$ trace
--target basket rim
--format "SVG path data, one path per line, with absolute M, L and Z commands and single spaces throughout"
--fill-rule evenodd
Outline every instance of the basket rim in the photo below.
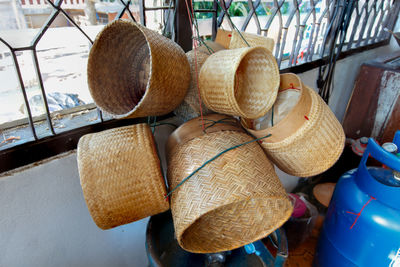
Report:
M 281 195 L 274 195 L 266 197 L 266 196 L 259 195 L 255 197 L 250 197 L 243 199 L 239 199 L 235 201 L 221 205 L 214 209 L 211 209 L 203 213 L 190 224 L 181 230 L 180 234 L 177 232 L 178 237 L 177 239 L 180 246 L 187 251 L 195 253 L 215 253 L 232 250 L 253 242 L 267 236 L 272 232 L 281 227 L 290 217 L 293 211 L 293 206 L 287 196 Z M 262 231 L 254 237 L 249 240 L 243 241 L 241 240 L 237 245 L 233 245 L 224 250 L 191 250 L 190 248 L 184 247 L 182 240 L 187 230 L 188 230 L 199 221 L 202 217 L 225 208 L 228 206 L 233 205 L 244 202 L 255 201 L 253 200 L 268 201 L 272 200 L 275 201 L 280 200 L 284 201 L 288 204 L 288 208 L 280 211 L 283 211 L 282 215 L 275 225 L 266 231 Z
M 314 125 L 321 120 L 322 112 L 317 113 L 313 114 L 310 114 L 313 110 L 318 109 L 318 106 L 322 106 L 318 99 L 315 97 L 320 97 L 312 94 L 316 94 L 314 90 L 303 84 L 302 92 L 309 98 L 310 102 L 306 116 L 307 116 L 307 119 L 303 121 L 302 125 L 294 132 L 287 136 L 281 140 L 276 142 L 272 142 L 271 139 L 263 143 L 267 146 L 271 145 L 271 148 L 276 147 L 283 147 L 288 142 L 292 142 L 297 139 L 305 135 L 310 133 L 314 129 L 315 131 Z M 283 122 L 286 118 L 286 120 L 290 119 L 289 114 L 280 122 Z M 320 132 L 320 129 L 317 129 L 316 132 Z M 279 129 L 278 127 L 273 130 Z M 280 124 L 278 122 L 277 126 Z M 300 136 L 300 132 L 302 133 Z
M 280 165 L 278 159 L 275 159 L 274 153 L 279 153 L 284 149 L 291 149 L 292 146 L 298 146 L 302 142 L 307 142 L 307 138 L 309 139 L 317 135 L 325 133 L 327 131 L 314 125 L 324 124 L 325 115 L 333 119 L 337 122 L 328 123 L 331 127 L 340 127 L 339 131 L 341 132 L 338 137 L 336 145 L 331 149 L 326 157 L 331 166 L 338 160 L 343 150 L 345 143 L 345 135 L 339 121 L 338 121 L 333 113 L 330 109 L 314 90 L 303 84 L 303 91 L 307 92 L 312 101 L 310 105 L 310 111 L 306 121 L 304 119 L 302 126 L 283 139 L 275 142 L 270 138 L 261 144 L 269 157 L 279 168 L 289 174 L 301 177 L 307 177 L 319 174 L 326 170 L 325 165 L 319 167 L 316 165 L 310 170 L 288 170 L 284 165 Z M 261 130 L 253 130 L 245 127 L 248 132 L 256 136 L 262 136 L 269 132 L 269 128 Z M 310 153 L 314 153 L 311 150 Z
M 236 79 L 236 74 L 239 67 L 243 59 L 251 53 L 257 50 L 263 51 L 267 58 L 269 64 L 273 66 L 274 71 L 273 75 L 275 74 L 278 78 L 275 82 L 274 87 L 273 85 L 274 97 L 276 98 L 278 91 L 280 82 L 280 78 L 279 71 L 275 58 L 272 54 L 267 48 L 260 46 L 253 46 L 255 47 L 235 48 L 236 49 L 242 49 L 244 50 L 237 59 L 234 64 L 234 68 L 235 72 L 230 81 L 232 85 L 228 89 L 228 94 L 232 97 L 228 97 L 228 100 L 240 114 L 241 116 L 246 115 L 246 118 L 254 119 L 262 116 L 266 114 L 270 109 L 263 110 L 254 115 L 250 115 L 243 111 L 239 104 L 237 99 L 235 95 L 236 83 L 237 77 Z
M 311 101 L 308 107 L 307 105 L 307 114 L 310 120 L 304 120 L 299 127 L 297 127 L 295 131 L 283 137 L 280 137 L 277 142 L 272 138 L 268 138 L 262 145 L 286 146 L 284 145 L 291 140 L 298 138 L 298 134 L 302 129 L 306 129 L 302 133 L 302 135 L 309 132 L 312 128 L 311 126 L 315 124 L 319 120 L 320 115 L 314 116 L 311 117 L 309 113 L 312 109 L 313 105 L 314 106 L 319 104 L 314 102 L 310 91 L 311 89 L 305 86 L 306 87 L 301 88 L 301 96 L 298 102 L 294 108 L 279 122 L 273 126 L 265 129 L 257 130 L 249 128 L 242 118 L 241 123 L 244 128 L 252 134 L 260 135 L 264 135 L 279 131 L 282 127 L 287 121 L 291 120 L 293 116 L 296 116 L 296 108 L 300 107 L 303 103 L 304 99 Z
M 301 80 L 296 74 L 292 73 L 287 73 L 283 74 L 280 74 L 280 80 L 279 89 L 277 93 L 277 95 L 282 92 L 292 88 L 285 88 L 291 85 L 295 88 L 293 89 L 299 90 L 301 93 L 298 103 L 294 106 L 296 107 L 299 103 L 304 93 L 303 87 L 305 87 Z M 254 119 L 250 119 L 242 117 L 241 116 L 240 121 L 242 126 L 246 129 L 256 131 L 260 131 L 268 129 L 274 129 L 273 127 L 277 126 L 279 123 L 278 123 L 274 126 L 266 128 L 267 129 L 258 130 L 252 129 L 248 126 L 252 121 Z M 284 120 L 288 115 L 281 119 Z M 289 113 L 292 113 L 293 108 Z M 290 81 L 293 81 L 293 83 L 290 83 Z
M 228 35 L 233 33 L 231 32 L 233 31 L 226 30 L 219 27 L 217 30 L 215 41 L 217 43 L 221 45 L 226 49 L 229 49 L 231 38 L 232 37 Z M 225 43 L 221 42 L 218 41 L 222 41 L 225 39 L 221 36 L 228 36 L 229 38 L 229 42 Z M 222 38 L 219 38 L 220 37 Z
M 299 76 L 293 73 L 282 73 L 284 74 L 280 74 L 280 87 L 281 87 L 281 84 L 287 86 L 288 86 L 287 83 L 289 82 L 289 86 L 292 84 L 295 89 L 301 89 L 306 86 L 302 83 L 302 82 Z M 286 89 L 290 89 L 292 88 L 280 88 L 281 91 L 282 90 Z M 297 84 L 291 83 L 290 81 L 291 80 L 297 83 Z M 285 80 L 289 80 L 289 81 L 288 81 Z M 299 88 L 295 88 L 297 87 Z
M 94 64 L 92 60 L 95 60 L 94 54 L 100 45 L 102 44 L 100 40 L 105 37 L 109 30 L 114 30 L 113 31 L 122 25 L 127 25 L 132 27 L 138 29 L 146 41 L 146 44 L 149 50 L 150 67 L 149 76 L 147 81 L 146 88 L 145 92 L 138 103 L 131 110 L 126 113 L 122 114 L 117 114 L 109 109 L 108 107 L 98 107 L 102 110 L 110 114 L 114 117 L 118 119 L 128 117 L 138 110 L 142 105 L 141 105 L 148 93 L 150 89 L 150 85 L 154 79 L 153 74 L 152 68 L 153 62 L 152 51 L 152 47 L 151 43 L 148 39 L 147 35 L 144 31 L 143 26 L 134 22 L 123 19 L 119 19 L 121 20 L 116 20 L 108 24 L 98 33 L 92 46 L 89 53 L 87 69 L 94 69 L 93 64 Z M 90 85 L 89 70 L 87 76 L 89 86 L 88 86 L 90 94 L 93 95 L 92 91 L 94 91 Z M 145 28 L 149 31 L 150 29 Z
M 203 131 L 201 121 L 202 121 L 201 117 L 197 117 L 190 120 L 184 123 L 174 130 L 168 138 L 166 146 L 167 157 L 175 148 L 180 146 L 180 145 L 207 134 L 220 131 L 234 131 L 246 133 L 246 131 L 241 126 L 239 121 L 233 117 L 228 115 L 220 114 L 216 113 L 203 116 L 203 120 L 212 119 L 217 120 L 225 118 L 235 120 L 235 125 L 222 124 L 217 124 Z
M 263 45 L 258 44 L 255 46 L 261 46 L 267 48 L 268 51 L 273 52 L 274 44 L 275 46 L 275 41 L 273 38 L 259 34 L 251 33 L 243 31 L 232 31 L 232 35 L 231 42 L 229 46 L 230 49 L 233 49 L 238 48 L 238 42 L 243 43 L 243 45 L 247 45 L 246 42 L 250 42 L 249 43 L 252 47 L 251 43 L 255 40 L 267 42 L 273 42 L 272 45 L 272 50 L 268 49 L 266 43 Z M 232 42 L 233 39 L 236 42 Z M 246 41 L 243 40 L 244 37 Z M 231 46 L 235 46 L 236 47 L 231 47 Z M 243 38 L 241 36 L 242 34 Z

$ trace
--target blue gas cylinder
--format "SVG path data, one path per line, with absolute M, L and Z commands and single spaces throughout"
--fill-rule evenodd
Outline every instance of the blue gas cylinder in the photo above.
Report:
M 329 267 L 362 266 L 373 266 L 400 267 L 400 184 L 396 175 L 400 170 L 400 158 L 382 149 L 373 139 L 369 139 L 368 145 L 358 168 L 347 172 L 341 177 L 337 184 L 329 206 L 320 236 L 314 261 L 315 266 Z M 365 167 L 369 155 L 384 164 L 389 168 Z M 400 131 L 397 131 L 393 143 L 400 147 Z

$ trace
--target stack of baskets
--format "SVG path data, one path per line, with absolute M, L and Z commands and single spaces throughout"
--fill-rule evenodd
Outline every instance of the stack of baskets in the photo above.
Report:
M 344 134 L 340 124 L 328 107 L 316 93 L 308 87 L 294 74 L 280 74 L 276 61 L 271 52 L 273 44 L 269 38 L 219 30 L 215 43 L 208 43 L 210 47 L 184 53 L 181 48 L 170 40 L 133 22 L 117 21 L 108 25 L 98 36 L 91 50 L 88 65 L 88 79 L 91 94 L 98 107 L 117 118 L 140 117 L 162 115 L 173 111 L 185 121 L 169 138 L 166 147 L 168 167 L 167 186 L 163 177 L 153 136 L 147 124 L 138 124 L 83 136 L 78 145 L 78 164 L 83 192 L 90 212 L 96 224 L 104 230 L 171 209 L 178 243 L 186 250 L 199 253 L 211 253 L 234 249 L 262 238 L 281 226 L 290 217 L 293 208 L 274 170 L 273 163 L 287 173 L 303 177 L 318 174 L 329 168 L 339 157 L 344 145 Z

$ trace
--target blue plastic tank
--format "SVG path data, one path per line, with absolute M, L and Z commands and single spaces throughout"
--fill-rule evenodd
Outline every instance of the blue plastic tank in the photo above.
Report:
M 313 265 L 325 267 L 368 266 L 377 267 L 381 266 L 390 267 L 400 267 L 400 184 L 394 175 L 394 171 L 400 171 L 400 158 L 382 149 L 373 139 L 369 139 L 368 145 L 358 168 L 345 173 L 338 182 L 331 200 L 320 236 Z M 369 155 L 390 168 L 365 167 Z M 400 147 L 400 131 L 397 131 L 393 143 Z

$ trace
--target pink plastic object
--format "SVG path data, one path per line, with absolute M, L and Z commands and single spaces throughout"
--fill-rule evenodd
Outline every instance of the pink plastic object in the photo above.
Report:
M 290 195 L 291 198 L 299 199 L 295 203 L 302 203 L 306 205 L 306 210 L 301 217 L 295 217 L 293 216 L 285 223 L 284 228 L 286 232 L 288 241 L 288 245 L 290 250 L 294 249 L 304 242 L 310 235 L 313 228 L 318 215 L 318 210 L 311 204 L 306 200 L 304 196 L 299 194 L 294 196 Z M 299 210 L 303 210 L 303 208 L 299 208 Z
M 303 200 L 301 200 L 299 196 L 295 194 L 290 193 L 289 196 L 290 199 L 294 207 L 291 217 L 295 218 L 299 218 L 303 216 L 305 213 L 307 209 L 307 206 Z

